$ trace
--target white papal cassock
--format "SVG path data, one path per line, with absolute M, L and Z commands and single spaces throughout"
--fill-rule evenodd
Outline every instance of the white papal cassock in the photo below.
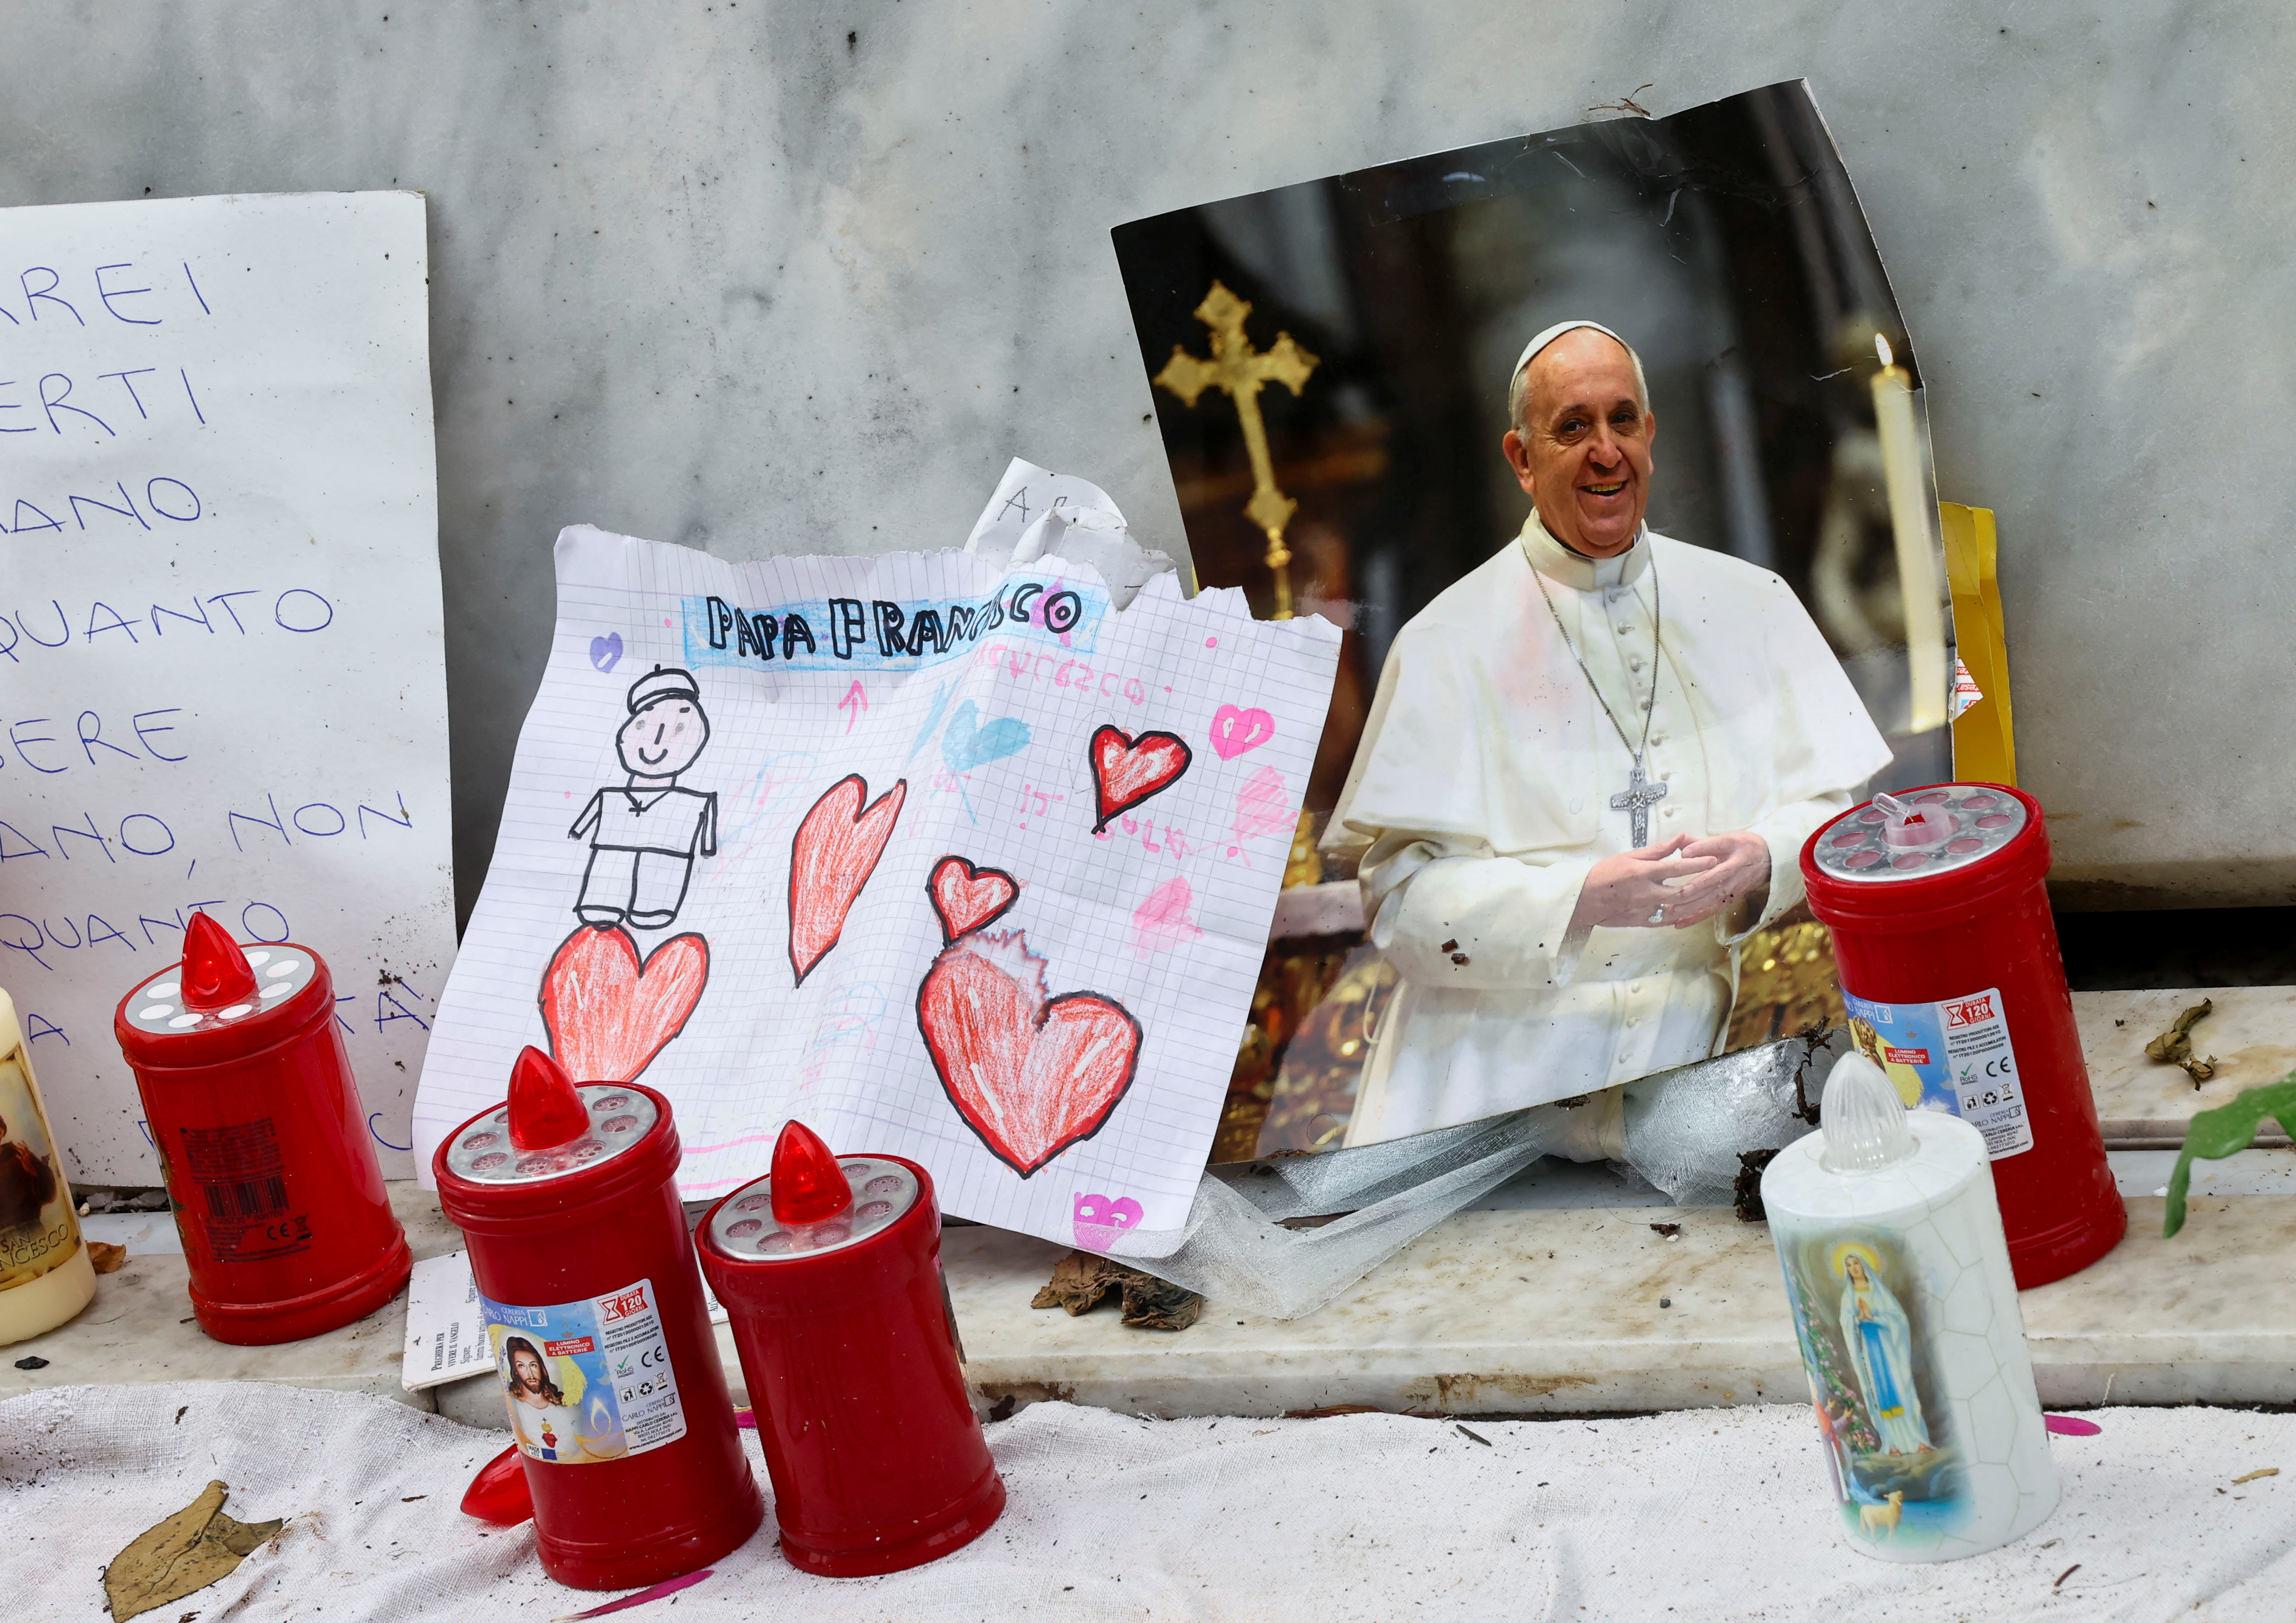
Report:
M 1377 1029 L 1346 1143 L 1367 1143 L 1610 1087 L 1713 1053 L 1735 991 L 1737 944 L 1802 899 L 1798 851 L 1891 756 L 1815 624 L 1780 578 L 1748 562 L 1645 531 L 1624 554 L 1590 561 L 1555 543 L 1533 513 L 1518 538 L 1446 591 L 1402 630 L 1389 654 L 1365 734 L 1324 844 L 1365 850 L 1359 868 L 1371 936 L 1401 978 Z M 1742 829 L 1762 835 L 1771 849 L 1770 881 L 1758 917 L 1746 903 L 1698 926 L 1567 930 L 1582 884 L 1597 859 L 1634 848 L 1628 814 L 1610 802 L 1628 783 L 1632 757 L 1599 707 L 1540 594 L 1534 568 L 1619 722 L 1637 737 L 1653 666 L 1653 573 L 1661 619 L 1647 769 L 1670 790 L 1651 810 L 1649 843 Z

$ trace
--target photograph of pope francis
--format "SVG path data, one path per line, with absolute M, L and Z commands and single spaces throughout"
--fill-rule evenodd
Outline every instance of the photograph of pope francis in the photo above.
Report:
M 1738 1045 L 1792 1035 L 1839 1003 L 1821 933 L 1802 903 L 1798 850 L 1814 827 L 1869 792 L 1948 778 L 1951 654 L 1920 361 L 1841 156 L 1808 85 L 1794 81 L 1653 119 L 1625 102 L 1584 123 L 1177 209 L 1112 233 L 1180 518 L 1201 582 L 1242 588 L 1256 614 L 1320 613 L 1345 628 L 1341 665 L 1285 885 L 1317 887 L 1306 939 L 1275 939 L 1231 1079 L 1215 1160 L 1368 1144 L 1552 1102 L 1587 1099 L 1602 1120 L 1619 1086 Z M 1893 378 L 1911 379 L 1918 446 L 1884 442 L 1875 403 Z
M 1359 876 L 1371 939 L 1399 977 L 1359 1086 L 1346 1143 L 1374 1142 L 1617 1086 L 1712 1053 L 1735 986 L 1734 947 L 1801 900 L 1799 848 L 1892 758 L 1823 636 L 1784 582 L 1757 565 L 1652 533 L 1644 522 L 1659 431 L 1638 358 L 1622 337 L 1595 322 L 1559 323 L 1531 340 L 1509 386 L 1512 424 L 1500 448 L 1531 504 L 1518 537 L 1413 618 L 1392 646 L 1326 842 L 1361 848 Z

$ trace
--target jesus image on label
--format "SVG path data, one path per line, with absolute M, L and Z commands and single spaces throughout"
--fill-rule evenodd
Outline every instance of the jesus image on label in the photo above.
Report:
M 562 1388 L 555 1382 L 541 1352 L 525 1337 L 511 1337 L 504 1343 L 503 1365 L 513 1430 L 524 1451 L 532 1457 L 555 1462 L 571 1436 L 570 1406 Z
M 627 698 L 627 718 L 616 734 L 617 753 L 628 778 L 625 785 L 601 788 L 593 795 L 569 832 L 569 839 L 588 839 L 592 852 L 574 912 L 595 928 L 666 929 L 675 922 L 685 898 L 696 855 L 715 856 L 718 850 L 717 794 L 677 787 L 678 777 L 691 767 L 709 739 L 709 725 L 693 676 L 685 669 L 658 666 L 630 685 Z

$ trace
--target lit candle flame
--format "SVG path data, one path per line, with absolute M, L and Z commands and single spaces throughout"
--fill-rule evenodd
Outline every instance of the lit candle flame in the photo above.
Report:
M 1881 365 L 1886 368 L 1894 365 L 1894 357 L 1892 348 L 1885 335 L 1878 333 L 1875 336 L 1875 347 Z

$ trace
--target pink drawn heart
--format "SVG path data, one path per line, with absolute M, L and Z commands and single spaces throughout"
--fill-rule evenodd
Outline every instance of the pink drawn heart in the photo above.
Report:
M 1253 775 L 1239 792 L 1232 828 L 1238 840 L 1246 840 L 1293 825 L 1294 821 L 1288 800 L 1284 779 L 1275 768 L 1267 766 Z
M 958 1113 L 993 1154 L 1025 1178 L 1103 1127 L 1135 1077 L 1142 1029 L 1121 1004 L 1091 991 L 1046 996 L 1043 958 L 1029 953 L 1021 930 L 992 935 L 967 934 L 939 955 L 921 983 L 917 998 L 919 1028 L 945 1091 Z
M 992 922 L 1016 902 L 1020 886 L 1009 873 L 992 868 L 978 868 L 963 857 L 952 855 L 942 857 L 932 869 L 926 886 L 933 906 L 941 922 L 946 946 Z
M 1105 1253 L 1120 1233 L 1136 1226 L 1144 1214 L 1142 1204 L 1128 1196 L 1111 1199 L 1103 1193 L 1077 1193 L 1073 1196 L 1072 1229 L 1079 1247 Z
M 1168 787 L 1186 771 L 1192 761 L 1192 749 L 1183 739 L 1168 732 L 1151 731 L 1132 738 L 1111 724 L 1096 728 L 1089 741 L 1088 754 L 1095 785 L 1098 811 L 1093 832 L 1099 834 L 1114 816 Z
M 584 925 L 569 936 L 555 953 L 542 979 L 538 1001 L 553 1055 L 575 1082 L 627 1082 L 635 1079 L 680 1031 L 702 995 L 709 974 L 709 945 L 700 934 L 684 933 L 662 942 L 641 963 L 635 940 L 620 927 L 597 928 Z
M 1201 938 L 1204 931 L 1189 917 L 1193 903 L 1193 889 L 1185 874 L 1177 874 L 1152 891 L 1133 914 L 1133 947 L 1141 955 L 1167 951 Z
M 1273 716 L 1264 709 L 1242 709 L 1232 704 L 1224 704 L 1217 712 L 1210 732 L 1215 751 L 1226 761 L 1263 745 L 1273 736 L 1275 726 Z
M 809 809 L 792 839 L 789 898 L 789 955 L 799 986 L 839 940 L 848 914 L 880 860 L 899 816 L 906 796 L 906 780 L 900 780 L 864 810 L 868 788 L 860 775 L 850 775 L 833 784 Z

